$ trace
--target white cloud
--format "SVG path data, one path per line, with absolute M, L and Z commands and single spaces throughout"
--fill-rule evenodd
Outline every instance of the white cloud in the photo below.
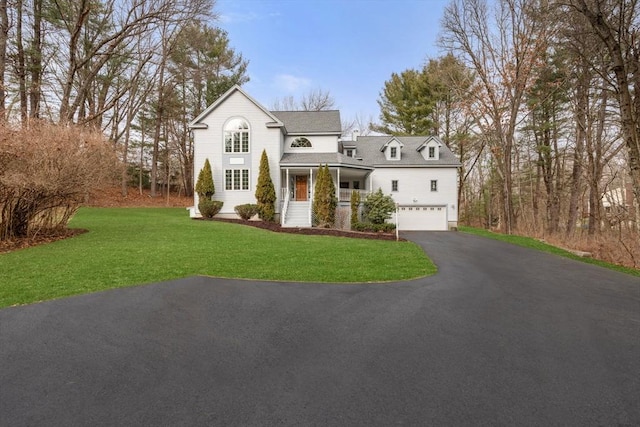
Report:
M 263 15 L 253 12 L 229 12 L 220 14 L 218 18 L 221 23 L 226 24 L 246 23 L 258 20 L 271 19 L 281 16 L 281 13 L 277 12 L 271 12 L 267 14 Z
M 311 79 L 303 77 L 299 77 L 288 74 L 280 74 L 275 76 L 274 83 L 277 89 L 291 93 L 309 87 L 312 83 Z
M 260 18 L 258 15 L 252 12 L 244 13 L 232 12 L 227 13 L 219 14 L 219 21 L 224 24 L 250 22 Z

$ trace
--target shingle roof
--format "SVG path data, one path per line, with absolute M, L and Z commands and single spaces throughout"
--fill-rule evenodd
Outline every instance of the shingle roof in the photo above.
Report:
M 340 113 L 336 110 L 324 110 L 322 111 L 271 111 L 271 113 L 284 123 L 286 129 L 288 134 L 315 134 L 319 133 L 340 134 L 342 131 L 341 126 Z
M 405 145 L 401 150 L 401 160 L 387 160 L 384 153 L 380 151 L 381 147 L 389 141 L 392 137 L 388 136 L 358 136 L 356 143 L 356 158 L 362 158 L 364 163 L 377 167 L 410 166 L 430 166 L 439 167 L 446 166 L 459 167 L 461 164 L 458 159 L 444 143 L 441 143 L 439 158 L 438 160 L 426 160 L 417 149 L 430 137 L 424 136 L 397 136 L 396 139 Z
M 340 165 L 347 167 L 351 166 L 366 169 L 374 169 L 371 165 L 361 160 L 344 155 L 340 153 L 284 153 L 280 161 L 280 165 L 299 166 L 309 166 L 313 167 L 321 164 Z

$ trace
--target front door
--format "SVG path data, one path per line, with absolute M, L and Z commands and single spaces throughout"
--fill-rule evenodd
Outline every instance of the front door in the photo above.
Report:
M 296 176 L 295 185 L 295 201 L 307 201 L 308 194 L 307 185 L 307 176 Z

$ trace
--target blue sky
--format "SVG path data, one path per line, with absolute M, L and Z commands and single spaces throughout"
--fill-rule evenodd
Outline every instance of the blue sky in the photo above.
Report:
M 329 91 L 334 98 L 343 120 L 355 118 L 356 114 L 366 117 L 372 114 L 376 121 L 379 115 L 377 100 L 385 82 L 393 73 L 422 66 L 428 58 L 434 58 L 441 54 L 436 44 L 441 16 L 448 0 L 217 0 L 215 11 L 220 15 L 216 24 L 228 32 L 231 45 L 249 61 L 248 73 L 251 79 L 243 88 L 268 109 L 276 99 L 292 95 L 297 98 L 313 89 Z

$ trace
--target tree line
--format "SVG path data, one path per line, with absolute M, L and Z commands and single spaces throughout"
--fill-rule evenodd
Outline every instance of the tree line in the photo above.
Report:
M 429 60 L 423 67 L 394 73 L 385 84 L 380 96 L 380 124 L 372 126 L 377 131 L 397 135 L 438 134 L 457 153 L 464 165 L 460 173 L 459 191 L 462 221 L 497 228 L 506 233 L 529 230 L 536 233 L 573 235 L 578 227 L 584 227 L 590 235 L 615 226 L 636 231 L 640 225 L 640 23 L 640 9 L 636 0 L 558 0 L 554 1 L 504 0 L 451 0 L 444 13 L 439 44 L 447 52 L 444 56 Z M 605 211 L 605 202 L 626 187 L 632 188 L 635 209 L 622 206 L 619 200 L 610 200 Z
M 111 146 L 126 166 L 121 173 L 122 192 L 126 195 L 130 183 L 150 185 L 153 197 L 163 188 L 168 190 L 171 184 L 177 185 L 186 196 L 193 193 L 193 150 L 187 123 L 230 87 L 248 81 L 246 73 L 248 62 L 231 47 L 227 32 L 210 24 L 216 19 L 213 0 L 0 0 L 0 121 L 28 128 L 33 122 L 42 121 L 59 125 L 78 125 L 106 135 Z

